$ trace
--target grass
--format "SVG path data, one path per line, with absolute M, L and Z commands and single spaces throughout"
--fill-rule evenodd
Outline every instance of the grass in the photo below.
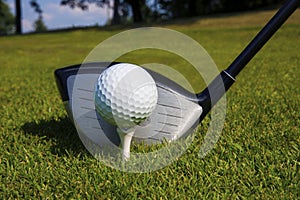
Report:
M 251 62 L 240 75 L 236 84 L 227 94 L 228 107 L 225 126 L 221 137 L 213 150 L 203 159 L 199 159 L 199 151 L 206 128 L 207 119 L 198 129 L 196 137 L 188 151 L 174 163 L 158 171 L 140 174 L 121 172 L 106 166 L 92 157 L 85 149 L 76 135 L 76 130 L 69 121 L 58 93 L 52 73 L 56 68 L 76 63 L 80 63 L 92 48 L 105 39 L 122 30 L 96 29 L 7 37 L 0 37 L 0 148 L 0 199 L 52 199 L 77 198 L 116 199 L 268 199 L 297 199 L 300 195 L 300 158 L 300 138 L 299 131 L 300 117 L 299 103 L 300 95 L 299 91 L 300 61 L 299 53 L 300 19 L 299 9 L 288 23 L 283 27 Z M 251 13 L 234 16 L 187 20 L 163 26 L 181 31 L 201 43 L 215 60 L 220 69 L 225 68 L 243 48 L 274 11 L 265 11 L 255 15 Z M 157 62 L 168 60 L 169 64 L 178 67 L 183 61 L 172 60 L 166 55 L 167 59 L 162 56 L 157 57 L 155 52 L 149 52 L 149 57 L 145 57 L 146 52 L 140 52 L 140 58 L 134 54 L 125 56 L 124 61 L 139 62 L 147 62 L 153 59 Z M 219 28 L 219 24 L 227 24 Z

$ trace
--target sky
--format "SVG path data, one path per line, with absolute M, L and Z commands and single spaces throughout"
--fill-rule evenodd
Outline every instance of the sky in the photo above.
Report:
M 111 18 L 112 14 L 112 10 L 105 7 L 104 8 L 98 7 L 91 3 L 87 11 L 83 11 L 78 8 L 72 9 L 68 6 L 60 6 L 60 0 L 40 0 L 38 1 L 43 11 L 43 18 L 44 22 L 48 29 L 52 29 L 65 28 L 76 26 L 89 26 L 97 24 L 100 25 L 105 25 L 107 21 Z M 38 19 L 38 15 L 30 5 L 28 0 L 22 0 L 22 27 L 24 33 L 34 31 L 33 23 Z M 6 0 L 7 3 L 11 9 L 11 11 L 14 15 L 15 11 L 15 0 Z

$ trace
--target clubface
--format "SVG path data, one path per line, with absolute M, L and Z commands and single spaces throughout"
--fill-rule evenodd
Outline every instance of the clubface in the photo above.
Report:
M 100 62 L 98 63 L 87 63 L 64 68 L 56 70 L 55 75 L 60 93 L 65 105 L 67 111 L 71 119 L 75 125 L 80 135 L 84 135 L 88 139 L 102 146 L 111 143 L 118 146 L 120 141 L 115 126 L 111 125 L 101 118 L 95 110 L 94 98 L 95 84 L 100 74 L 108 67 L 117 63 L 110 63 Z M 202 108 L 198 103 L 197 95 L 189 92 L 174 82 L 153 71 L 147 70 L 155 81 L 158 91 L 158 101 L 155 109 L 147 120 L 141 124 L 137 125 L 133 140 L 137 142 L 143 142 L 149 144 L 165 141 L 172 141 L 187 135 L 191 131 L 199 124 L 199 120 L 202 112 Z

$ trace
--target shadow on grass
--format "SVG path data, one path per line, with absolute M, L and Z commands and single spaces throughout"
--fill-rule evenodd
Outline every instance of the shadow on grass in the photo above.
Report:
M 67 155 L 78 156 L 83 153 L 87 153 L 87 152 L 79 137 L 75 128 L 71 122 L 68 118 L 61 118 L 57 120 L 53 119 L 47 120 L 42 120 L 35 122 L 30 122 L 26 123 L 22 126 L 22 130 L 27 134 L 40 137 L 47 141 L 51 142 L 53 144 L 51 147 L 51 153 L 60 156 Z

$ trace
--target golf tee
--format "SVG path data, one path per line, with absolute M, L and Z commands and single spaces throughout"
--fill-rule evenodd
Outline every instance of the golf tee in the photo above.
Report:
M 130 147 L 132 138 L 134 133 L 134 129 L 130 129 L 130 131 L 126 131 L 126 132 L 123 131 L 119 128 L 117 128 L 117 131 L 119 135 L 121 141 L 120 146 L 122 149 L 122 157 L 124 160 L 128 160 L 130 157 Z

